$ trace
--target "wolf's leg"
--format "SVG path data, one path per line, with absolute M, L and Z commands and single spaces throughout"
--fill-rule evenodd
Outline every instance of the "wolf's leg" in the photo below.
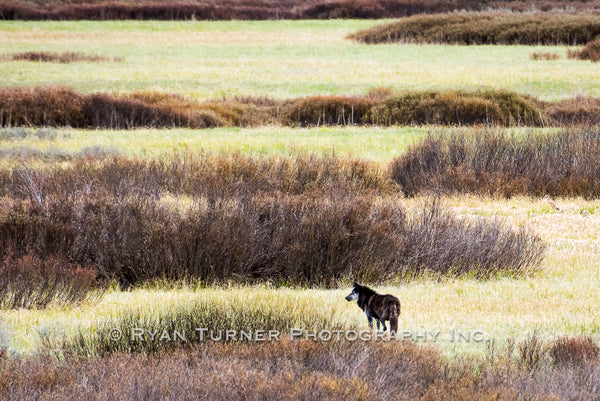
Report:
M 370 330 L 371 329 L 373 328 L 373 321 L 372 321 L 373 319 L 371 315 L 367 314 L 367 317 Z
M 378 318 L 376 321 L 377 329 L 378 332 L 380 329 L 380 322 Z
M 383 328 L 384 333 L 387 329 L 386 325 L 385 324 L 385 320 L 382 319 L 381 321 Z

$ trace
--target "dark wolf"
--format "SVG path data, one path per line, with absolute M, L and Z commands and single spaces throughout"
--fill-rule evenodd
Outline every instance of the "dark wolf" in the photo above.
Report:
M 398 298 L 390 294 L 382 295 L 367 287 L 354 283 L 353 291 L 344 299 L 351 301 L 357 300 L 358 306 L 365 312 L 370 328 L 374 328 L 372 320 L 376 320 L 378 331 L 380 328 L 380 322 L 383 326 L 383 331 L 387 330 L 385 322 L 387 319 L 390 323 L 390 331 L 396 333 L 398 328 L 398 319 L 401 309 L 400 302 Z

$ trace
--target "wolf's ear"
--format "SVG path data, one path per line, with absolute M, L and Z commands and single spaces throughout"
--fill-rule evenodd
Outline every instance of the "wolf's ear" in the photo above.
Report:
M 360 285 L 356 282 L 354 282 L 353 285 L 355 287 L 359 287 Z

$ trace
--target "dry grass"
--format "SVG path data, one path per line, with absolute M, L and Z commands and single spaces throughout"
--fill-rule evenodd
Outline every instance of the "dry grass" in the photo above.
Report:
M 593 400 L 597 398 L 595 386 L 600 374 L 600 366 L 595 362 L 587 361 L 569 369 L 549 368 L 542 370 L 528 368 L 504 349 L 500 355 L 492 354 L 487 360 L 479 359 L 450 361 L 435 351 L 408 343 L 360 342 L 331 342 L 293 341 L 285 340 L 275 342 L 255 344 L 207 344 L 188 350 L 159 355 L 113 355 L 102 358 L 55 360 L 43 357 L 0 362 L 0 393 L 6 401 L 36 399 L 40 395 L 68 400 L 80 399 L 83 393 L 87 399 L 98 400 L 121 398 L 136 400 L 158 399 L 165 400 L 179 400 L 199 397 L 206 400 L 261 399 L 385 400 L 393 397 L 400 400 L 509 400 L 530 399 L 549 400 L 564 399 Z

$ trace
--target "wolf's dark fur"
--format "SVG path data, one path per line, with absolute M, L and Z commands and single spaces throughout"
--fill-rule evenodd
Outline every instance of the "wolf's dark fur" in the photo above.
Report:
M 383 295 L 377 293 L 368 287 L 354 283 L 353 291 L 345 298 L 348 301 L 357 300 L 358 305 L 366 314 L 370 329 L 373 325 L 372 318 L 376 320 L 378 331 L 380 327 L 380 322 L 383 326 L 383 331 L 388 330 L 384 322 L 389 319 L 391 332 L 396 333 L 398 328 L 398 319 L 401 309 L 400 300 L 396 297 L 389 294 Z

